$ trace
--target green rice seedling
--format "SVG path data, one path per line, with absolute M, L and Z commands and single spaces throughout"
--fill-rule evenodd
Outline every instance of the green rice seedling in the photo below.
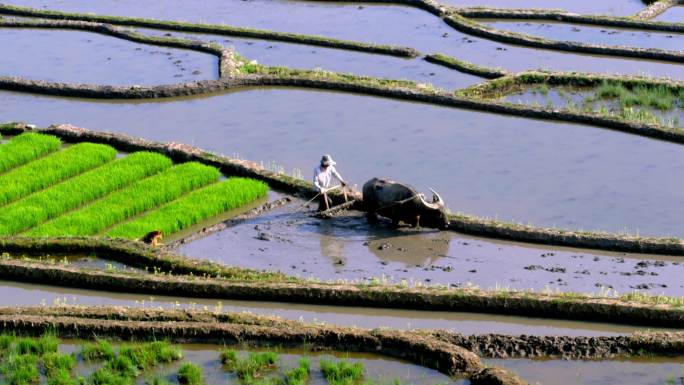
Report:
M 170 344 L 166 341 L 157 341 L 150 343 L 141 345 L 125 346 L 120 348 L 119 355 L 128 358 L 136 367 L 142 370 L 148 369 L 160 363 L 168 363 L 182 358 L 182 353 L 179 347 Z
M 139 363 L 134 362 L 129 356 L 118 355 L 112 359 L 107 361 L 103 369 L 106 369 L 112 372 L 128 378 L 133 378 L 137 377 L 140 373 L 140 368 Z
M 46 333 L 37 339 L 33 338 L 21 338 L 16 340 L 15 351 L 19 354 L 28 354 L 42 356 L 48 353 L 53 353 L 58 351 L 59 344 L 60 342 L 58 338 L 52 334 Z
M 308 382 L 310 374 L 310 363 L 309 359 L 305 358 L 300 358 L 298 367 L 285 372 L 285 385 L 306 385 Z
M 171 160 L 162 155 L 148 152 L 138 152 L 82 174 L 67 181 L 13 203 L 3 208 L 3 213 L 0 217 L 0 235 L 12 235 L 30 228 L 59 215 L 128 185 L 140 179 L 159 172 L 171 166 Z
M 4 333 L 0 335 L 0 353 L 4 354 L 6 352 L 11 348 L 13 344 L 16 339 L 15 335 Z
M 0 205 L 4 205 L 43 189 L 112 160 L 116 157 L 116 150 L 109 146 L 90 143 L 81 143 L 14 169 L 0 176 Z
M 217 215 L 221 213 L 241 206 L 266 195 L 268 187 L 265 183 L 251 179 L 235 177 L 192 192 L 153 211 L 143 216 L 115 227 L 108 232 L 107 236 L 134 239 L 140 238 L 152 230 L 160 230 L 165 234 L 170 234 L 179 231 L 206 219 Z
M 61 141 L 56 137 L 51 135 L 47 135 L 29 132 L 21 134 L 13 138 L 7 143 L 0 145 L 0 174 L 10 169 L 26 163 L 47 154 L 58 150 L 61 145 Z
M 186 362 L 179 368 L 177 376 L 179 383 L 186 385 L 204 385 L 204 377 L 202 368 L 198 365 L 190 362 Z
M 76 364 L 76 360 L 73 355 L 69 354 L 65 354 L 56 352 L 51 352 L 43 355 L 43 363 L 45 368 L 46 374 L 48 378 L 56 377 L 60 372 L 65 372 L 70 373 L 75 368 Z
M 92 362 L 103 360 L 107 361 L 113 359 L 115 355 L 114 349 L 108 341 L 104 340 L 98 340 L 94 343 L 89 343 L 82 346 L 80 352 L 85 361 Z
M 320 364 L 322 372 L 324 376 L 330 385 L 349 385 L 357 383 L 363 379 L 364 372 L 364 368 L 362 364 L 357 362 L 353 364 L 343 360 L 336 363 L 328 360 L 321 360 Z
M 85 379 L 81 377 L 74 377 L 71 372 L 64 369 L 59 369 L 51 376 L 47 378 L 47 385 L 78 385 L 85 384 Z
M 217 169 L 194 162 L 190 162 L 173 167 L 161 173 L 142 180 L 109 195 L 84 208 L 56 218 L 33 229 L 24 234 L 28 236 L 81 236 L 94 235 L 130 217 L 157 206 L 173 200 L 190 191 L 216 181 L 220 175 Z
M 548 95 L 549 91 L 549 86 L 545 83 L 544 83 L 540 85 L 538 90 L 540 94 L 545 96 Z
M 273 352 L 266 352 L 250 353 L 244 358 L 238 357 L 236 351 L 228 350 L 222 353 L 221 358 L 229 371 L 235 372 L 238 377 L 246 383 L 252 383 L 257 378 L 258 378 L 265 369 L 273 367 L 276 363 L 278 359 L 278 355 Z
M 120 373 L 107 367 L 103 367 L 98 369 L 89 376 L 87 383 L 94 385 L 133 385 L 135 382 L 135 377 L 131 377 Z
M 238 355 L 236 350 L 231 349 L 225 349 L 221 352 L 220 357 L 220 359 L 223 364 L 229 367 L 230 370 L 233 370 L 235 364 L 238 359 Z
M 0 371 L 3 375 L 6 385 L 29 385 L 37 382 L 40 376 L 37 366 L 38 362 L 38 358 L 36 355 L 28 354 L 21 354 L 11 353 L 2 364 Z

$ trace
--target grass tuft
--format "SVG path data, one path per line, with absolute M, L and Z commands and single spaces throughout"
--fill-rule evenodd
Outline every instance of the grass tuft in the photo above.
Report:
M 322 372 L 330 385 L 350 385 L 355 384 L 362 380 L 364 375 L 364 368 L 362 363 L 350 363 L 347 361 L 341 360 L 343 361 L 334 362 L 327 360 L 321 360 L 320 364 Z
M 300 358 L 298 367 L 290 370 L 285 373 L 285 385 L 306 385 L 308 382 L 310 374 L 310 363 L 309 359 L 305 358 Z
M 188 362 L 185 363 L 179 368 L 177 376 L 179 383 L 186 385 L 204 385 L 204 377 L 202 368 L 198 365 L 193 363 Z
M 104 340 L 98 340 L 95 342 L 86 344 L 81 347 L 81 354 L 84 359 L 89 362 L 93 362 L 98 361 L 105 360 L 105 361 L 113 359 L 115 355 L 114 349 L 108 341 Z

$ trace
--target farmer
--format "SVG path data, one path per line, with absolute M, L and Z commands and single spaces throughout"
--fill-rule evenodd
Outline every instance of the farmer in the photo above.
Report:
M 331 186 L 333 178 L 337 179 L 343 188 L 347 185 L 341 176 L 334 167 L 336 163 L 330 155 L 323 155 L 319 166 L 315 167 L 314 172 L 313 183 L 315 187 L 319 192 L 320 195 L 318 211 L 323 211 L 329 209 L 332 202 L 326 193 L 337 186 Z

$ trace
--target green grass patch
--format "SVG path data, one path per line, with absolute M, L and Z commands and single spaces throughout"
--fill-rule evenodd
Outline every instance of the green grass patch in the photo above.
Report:
M 13 138 L 7 143 L 0 145 L 0 173 L 4 172 L 10 169 L 26 163 L 47 154 L 58 150 L 61 145 L 61 141 L 55 136 L 27 132 L 19 135 Z
M 0 176 L 0 205 L 7 204 L 35 192 L 51 186 L 59 182 L 72 177 L 85 171 L 101 165 L 112 160 L 116 157 L 116 150 L 109 146 L 90 143 L 82 143 L 70 147 L 66 149 L 34 161 L 12 170 Z
M 622 108 L 628 108 L 636 106 L 643 107 L 648 107 L 663 111 L 672 109 L 675 105 L 677 100 L 683 96 L 681 91 L 675 92 L 664 86 L 651 86 L 639 85 L 630 89 L 619 83 L 605 81 L 596 89 L 596 96 L 603 99 L 612 98 L 617 98 Z
M 179 368 L 177 376 L 179 383 L 186 385 L 204 385 L 204 377 L 202 368 L 198 365 L 190 362 L 186 362 Z
M 130 217 L 173 200 L 188 192 L 217 180 L 220 175 L 219 171 L 215 168 L 194 162 L 190 162 L 176 166 L 157 175 L 147 178 L 121 190 L 115 192 L 87 207 L 56 218 L 29 231 L 24 235 L 33 236 L 83 236 L 94 235 Z
M 48 379 L 61 376 L 65 373 L 70 375 L 72 371 L 76 366 L 76 360 L 74 356 L 70 354 L 66 354 L 55 352 L 51 352 L 43 355 L 43 362 Z
M 136 181 L 171 167 L 171 160 L 162 155 L 148 152 L 138 152 L 77 176 L 64 182 L 15 202 L 3 208 L 3 214 L 0 218 L 0 235 L 12 235 L 28 229 L 84 204 L 128 185 Z
M 4 384 L 9 385 L 25 385 L 34 384 L 38 381 L 40 374 L 37 367 L 38 363 L 38 358 L 36 355 L 26 354 L 11 353 L 3 362 L 0 368 L 0 372 L 3 374 L 4 380 Z
M 264 370 L 275 367 L 278 357 L 277 353 L 273 352 L 260 352 L 250 353 L 245 357 L 239 357 L 237 351 L 230 349 L 222 351 L 220 358 L 222 362 L 230 372 L 235 372 L 238 378 L 247 383 L 252 383 L 257 378 L 259 378 Z
M 113 359 L 116 355 L 113 347 L 108 341 L 104 340 L 98 340 L 95 342 L 89 343 L 82 345 L 80 353 L 84 359 L 89 362 L 94 362 L 103 360 L 107 361 Z
M 330 385 L 349 385 L 356 384 L 362 380 L 364 376 L 364 368 L 362 363 L 352 363 L 342 360 L 343 361 L 334 362 L 327 360 L 321 360 L 320 363 L 321 369 L 324 376 Z
M 159 230 L 166 234 L 170 234 L 179 231 L 209 218 L 243 205 L 266 195 L 268 187 L 265 183 L 251 179 L 235 177 L 192 192 L 143 216 L 115 227 L 107 233 L 108 236 L 132 239 L 139 239 L 149 232 L 155 230 Z
M 134 384 L 137 377 L 145 370 L 149 370 L 162 363 L 168 363 L 178 360 L 182 358 L 182 352 L 179 347 L 172 345 L 166 341 L 157 341 L 150 343 L 121 346 L 118 353 L 107 360 L 104 365 L 91 374 L 87 382 L 93 385 L 125 385 Z
M 285 372 L 285 385 L 306 385 L 308 382 L 310 374 L 310 363 L 309 359 L 305 358 L 300 358 L 298 367 L 292 369 Z
M 32 355 L 42 356 L 48 353 L 54 353 L 58 351 L 59 343 L 59 339 L 51 334 L 45 334 L 38 339 L 32 338 L 20 338 L 15 341 L 15 350 L 17 354 L 23 355 L 27 354 Z

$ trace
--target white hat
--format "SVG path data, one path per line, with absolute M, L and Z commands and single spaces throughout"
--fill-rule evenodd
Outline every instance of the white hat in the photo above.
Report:
M 334 166 L 336 163 L 332 158 L 331 156 L 326 154 L 327 155 L 323 155 L 321 159 L 321 165 L 326 166 Z

